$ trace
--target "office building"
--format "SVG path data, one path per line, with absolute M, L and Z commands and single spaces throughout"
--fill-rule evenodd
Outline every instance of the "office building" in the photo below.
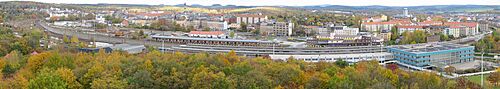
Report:
M 390 46 L 387 48 L 388 52 L 393 54 L 395 60 L 397 60 L 399 64 L 400 64 L 416 69 L 435 67 L 439 67 L 439 65 L 447 65 L 460 63 L 469 62 L 473 61 L 474 53 L 474 47 L 472 46 L 466 46 L 457 44 L 447 43 L 428 43 L 424 44 L 401 45 Z

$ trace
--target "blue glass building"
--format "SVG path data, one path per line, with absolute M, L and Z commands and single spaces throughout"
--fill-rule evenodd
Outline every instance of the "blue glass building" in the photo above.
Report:
M 394 59 L 398 61 L 400 64 L 402 63 L 406 65 L 410 65 L 416 67 L 425 68 L 435 66 L 433 67 L 438 67 L 435 65 L 442 65 L 442 64 L 446 65 L 473 61 L 474 46 L 468 46 L 456 44 L 448 43 L 427 43 L 425 44 L 400 45 L 392 46 L 387 47 L 388 52 L 392 53 L 394 57 Z

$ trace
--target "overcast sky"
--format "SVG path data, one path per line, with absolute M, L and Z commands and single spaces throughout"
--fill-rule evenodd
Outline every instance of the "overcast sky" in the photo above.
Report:
M 82 4 L 95 4 L 99 3 L 120 4 L 139 4 L 160 5 L 158 4 L 173 5 L 186 3 L 189 5 L 195 4 L 208 5 L 216 4 L 227 5 L 231 5 L 254 6 L 273 6 L 278 5 L 295 6 L 318 5 L 330 4 L 333 5 L 361 6 L 375 5 L 392 6 L 411 6 L 434 5 L 500 5 L 500 0 L 13 0 L 16 1 L 33 1 L 51 3 L 59 3 Z M 0 0 L 1 1 L 13 1 L 11 0 Z

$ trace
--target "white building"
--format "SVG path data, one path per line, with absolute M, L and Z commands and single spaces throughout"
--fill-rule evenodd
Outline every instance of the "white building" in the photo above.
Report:
M 425 31 L 424 26 L 414 25 L 400 25 L 402 26 L 397 26 L 398 30 L 398 34 L 401 34 L 405 32 L 413 32 L 417 30 Z
M 342 29 L 333 29 L 333 33 L 336 35 L 357 35 L 359 32 L 359 28 L 352 28 L 345 26 L 344 25 Z
M 236 22 L 239 24 L 243 23 L 250 24 L 255 24 L 261 22 L 266 22 L 268 19 L 268 17 L 264 15 L 260 15 L 248 14 L 238 14 L 240 15 L 235 15 L 236 17 Z
M 95 20 L 96 20 L 100 23 L 105 23 L 106 19 L 105 20 L 105 15 L 101 14 L 97 14 L 95 18 Z
M 446 29 L 442 31 L 444 31 L 444 34 L 449 35 L 450 35 L 456 38 L 460 37 L 460 28 L 462 27 L 458 26 L 452 26 L 448 28 L 444 28 Z

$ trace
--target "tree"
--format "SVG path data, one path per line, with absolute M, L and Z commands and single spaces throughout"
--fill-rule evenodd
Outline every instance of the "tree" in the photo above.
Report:
M 154 83 L 154 81 L 152 77 L 151 73 L 145 70 L 141 70 L 137 72 L 136 72 L 131 79 L 129 79 L 130 86 L 128 87 L 137 89 L 142 88 L 147 88 L 145 89 L 149 88 L 149 89 L 154 87 L 156 85 L 152 84 Z
M 16 74 L 15 76 L 14 74 L 14 79 L 10 80 L 7 81 L 12 81 L 8 84 L 8 88 L 13 89 L 26 89 L 30 88 L 28 87 L 30 83 L 27 79 L 20 74 Z
M 487 80 L 495 86 L 498 86 L 498 84 L 500 81 L 500 73 L 496 72 L 494 72 L 490 74 L 487 78 Z
M 0 58 L 0 80 L 4 80 L 3 79 L 3 73 L 2 72 L 6 64 L 6 62 L 4 60 Z M 0 83 L 0 88 L 2 86 Z M 1 81 L 0 82 L 1 84 Z
M 88 72 L 84 75 L 83 76 L 81 80 L 82 80 L 82 85 L 84 85 L 84 89 L 86 87 L 90 87 L 90 86 L 93 81 L 94 80 L 102 76 L 101 73 L 104 72 L 105 69 L 104 69 L 103 65 L 98 62 L 96 62 L 89 70 L 88 68 Z M 98 81 L 101 82 L 105 80 L 100 80 L 102 81 Z
M 165 77 L 160 79 L 162 80 L 156 80 L 159 81 L 164 81 L 165 87 L 169 87 L 175 89 L 185 89 L 190 87 L 188 86 L 190 86 L 188 81 L 189 79 L 186 74 L 178 71 L 177 70 L 176 68 L 172 68 L 170 71 L 172 72 Z
M 338 60 L 334 62 L 336 63 L 335 64 L 340 67 L 343 68 L 349 65 L 346 61 L 342 60 Z
M 450 75 L 455 72 L 456 68 L 452 66 L 447 67 L 445 68 L 445 72 L 449 75 Z
M 455 86 L 457 88 L 472 89 L 481 89 L 483 88 L 479 85 L 475 83 L 471 82 L 467 79 L 463 77 L 460 77 L 456 79 L 457 82 Z
M 65 35 L 63 35 L 63 42 L 66 43 L 70 43 L 71 42 L 67 36 Z
M 397 40 L 395 39 L 399 38 L 399 33 L 396 27 L 394 26 L 395 27 L 391 27 L 391 31 L 392 35 L 391 36 L 391 40 Z
M 48 70 L 50 69 L 44 68 L 46 69 L 42 69 L 40 74 L 34 79 L 30 80 L 28 87 L 31 89 L 66 89 L 68 85 L 62 78 L 52 71 Z
M 228 79 L 225 78 L 225 74 L 221 72 L 217 73 L 214 73 L 210 71 L 206 68 L 202 66 L 194 70 L 196 71 L 192 79 L 191 88 L 194 89 L 204 89 L 208 88 L 217 89 L 227 89 L 231 87 L 233 87 Z
M 3 14 L 0 14 L 0 23 L 3 23 L 4 21 Z
M 329 87 L 325 86 L 328 84 L 329 79 L 331 79 L 329 75 L 325 73 L 320 73 L 318 72 L 314 74 L 305 85 L 305 88 L 308 89 L 325 89 Z
M 245 32 L 248 31 L 247 28 L 247 24 L 245 23 L 241 23 L 240 26 L 242 32 L 245 31 Z
M 227 54 L 227 58 L 230 63 L 233 64 L 240 61 L 240 59 L 234 50 L 232 50 Z
M 126 82 L 122 80 L 119 80 L 118 78 L 110 76 L 106 76 L 106 77 L 95 79 L 97 80 L 92 81 L 91 86 L 92 89 L 124 89 L 128 86 Z
M 394 71 L 400 68 L 399 67 L 397 64 L 387 64 L 386 67 L 391 70 Z
M 211 29 L 207 27 L 203 28 L 203 31 L 210 31 Z
M 231 31 L 229 35 L 230 38 L 234 38 L 235 36 L 235 35 L 234 31 Z
M 79 89 L 83 86 L 77 81 L 76 82 L 76 77 L 72 71 L 70 70 L 72 69 L 64 68 L 60 68 L 56 70 L 56 72 L 62 79 L 63 80 L 65 81 L 68 86 L 67 88 L 72 89 Z
M 153 70 L 153 64 L 151 60 L 146 60 L 143 65 L 144 69 L 142 70 L 145 70 L 149 72 L 152 72 Z
M 71 38 L 70 42 L 73 44 L 75 44 L 79 43 L 78 37 L 75 35 L 74 34 Z
M 450 39 L 448 35 L 444 34 L 440 34 L 440 41 L 449 41 Z

